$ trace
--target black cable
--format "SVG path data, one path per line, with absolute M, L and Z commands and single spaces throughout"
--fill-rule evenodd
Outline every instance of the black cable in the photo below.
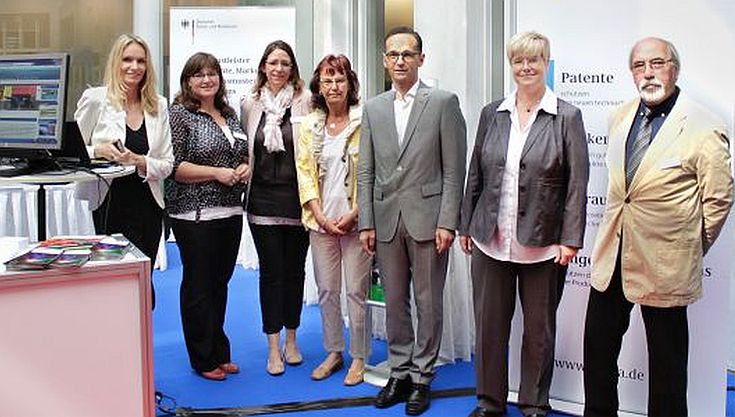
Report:
M 363 396 L 309 401 L 300 401 L 242 407 L 199 409 L 184 407 L 180 407 L 173 410 L 167 407 L 166 412 L 179 417 L 239 417 L 286 413 L 318 410 L 337 409 L 373 405 L 375 396 Z M 432 399 L 466 396 L 476 396 L 476 388 L 457 388 L 443 390 L 431 391 Z
M 156 408 L 165 416 L 172 416 L 176 415 L 177 404 L 174 398 L 165 394 L 160 391 L 155 391 L 155 400 Z
M 71 170 L 71 172 L 85 172 L 96 177 L 104 183 L 108 190 L 106 194 L 107 202 L 104 209 L 104 213 L 102 219 L 102 234 L 108 234 L 108 225 L 109 209 L 112 199 L 112 193 L 108 192 L 111 187 L 111 182 L 92 168 L 78 165 L 71 163 L 57 162 L 58 166 L 63 169 Z M 101 185 L 99 181 L 97 183 L 97 196 L 101 195 Z M 120 167 L 120 170 L 124 170 L 124 167 Z M 103 204 L 105 201 L 103 198 Z

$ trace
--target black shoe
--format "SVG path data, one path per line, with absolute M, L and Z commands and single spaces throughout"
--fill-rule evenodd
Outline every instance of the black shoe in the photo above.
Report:
M 429 408 L 431 395 L 430 386 L 426 384 L 415 383 L 417 384 L 413 384 L 413 390 L 407 400 L 405 410 L 405 414 L 414 416 L 422 414 Z
M 546 413 L 535 413 L 531 414 L 524 417 L 546 417 Z
M 501 417 L 506 416 L 505 411 L 492 411 L 481 406 L 477 406 L 469 415 L 468 417 Z
M 377 408 L 385 408 L 390 407 L 398 403 L 406 400 L 411 392 L 412 386 L 411 380 L 409 378 L 399 379 L 394 377 L 390 377 L 385 387 L 383 387 L 374 400 L 374 406 Z

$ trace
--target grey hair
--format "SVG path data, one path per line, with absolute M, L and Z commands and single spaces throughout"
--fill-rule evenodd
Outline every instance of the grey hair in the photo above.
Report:
M 680 70 L 680 59 L 679 54 L 673 43 L 665 39 L 656 37 L 647 37 L 636 42 L 630 51 L 629 58 L 629 67 L 632 68 L 633 60 L 633 56 L 634 52 L 638 46 L 640 44 L 644 41 L 650 40 L 654 40 L 664 44 L 665 47 L 673 65 L 676 67 L 677 71 Z

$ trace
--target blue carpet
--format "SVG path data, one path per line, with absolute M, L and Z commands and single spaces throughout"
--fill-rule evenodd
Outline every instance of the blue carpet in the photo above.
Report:
M 325 356 L 321 341 L 321 327 L 318 306 L 304 306 L 298 339 L 305 363 L 296 367 L 287 367 L 285 375 L 273 377 L 265 373 L 266 341 L 261 331 L 260 309 L 258 301 L 257 271 L 246 270 L 238 266 L 230 283 L 226 327 L 232 349 L 232 360 L 241 366 L 241 373 L 229 376 L 226 381 L 219 382 L 206 380 L 196 375 L 190 368 L 181 329 L 178 298 L 181 275 L 181 264 L 176 244 L 170 242 L 167 246 L 168 270 L 154 273 L 157 302 L 153 317 L 154 325 L 154 367 L 156 388 L 175 400 L 177 407 L 204 408 L 248 407 L 269 404 L 327 399 L 372 396 L 377 394 L 378 388 L 365 383 L 354 387 L 346 387 L 341 383 L 346 371 L 342 370 L 330 378 L 317 382 L 310 380 L 311 372 Z M 453 365 L 439 367 L 432 388 L 437 390 L 474 387 L 474 370 L 471 362 L 459 362 Z M 289 413 L 284 415 L 306 417 L 404 416 L 403 405 L 379 411 L 371 406 Z M 477 403 L 474 396 L 435 399 L 424 416 L 467 416 Z M 386 358 L 386 344 L 381 341 L 374 341 L 371 364 Z M 735 417 L 735 394 L 728 392 L 727 416 Z M 510 407 L 509 417 L 522 416 L 517 408 Z M 735 377 L 729 375 L 728 385 L 735 385 Z M 552 412 L 551 416 L 561 416 L 565 414 Z

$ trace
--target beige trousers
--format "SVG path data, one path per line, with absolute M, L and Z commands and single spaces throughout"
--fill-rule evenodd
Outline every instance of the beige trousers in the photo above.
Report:
M 322 319 L 323 342 L 326 352 L 341 352 L 345 350 L 344 325 L 341 306 L 342 278 L 344 274 L 347 311 L 349 322 L 350 351 L 351 358 L 365 359 L 367 351 L 365 325 L 366 299 L 370 280 L 371 264 L 371 257 L 362 250 L 357 233 L 352 233 L 342 236 L 336 236 L 310 230 L 310 239 L 315 276 Z

